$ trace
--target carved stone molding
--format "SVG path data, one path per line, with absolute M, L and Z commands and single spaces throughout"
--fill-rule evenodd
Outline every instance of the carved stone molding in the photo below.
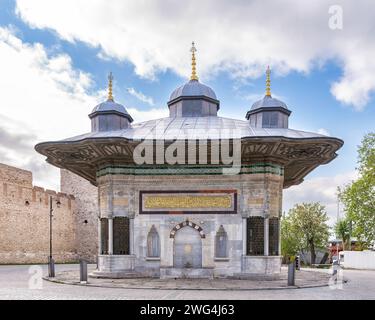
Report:
M 263 137 L 242 138 L 241 145 L 241 165 L 250 165 L 256 163 L 269 163 L 277 165 L 284 169 L 284 188 L 301 183 L 307 174 L 319 165 L 328 163 L 336 157 L 336 151 L 344 144 L 340 139 L 326 137 L 308 138 Z M 118 166 L 125 165 L 137 167 L 133 159 L 133 150 L 140 141 L 133 141 L 118 137 L 109 137 L 97 139 L 92 138 L 79 141 L 48 142 L 39 144 L 35 147 L 38 152 L 46 156 L 48 162 L 58 167 L 67 169 L 89 180 L 92 184 L 97 185 L 97 173 L 99 169 L 108 166 Z M 186 175 L 197 174 L 208 175 L 223 174 L 213 169 L 219 165 L 208 162 L 209 172 L 197 170 L 185 173 L 179 169 L 183 167 L 179 165 L 170 166 L 175 175 Z M 148 174 L 159 174 L 160 168 L 152 169 Z M 165 143 L 166 149 L 170 143 Z

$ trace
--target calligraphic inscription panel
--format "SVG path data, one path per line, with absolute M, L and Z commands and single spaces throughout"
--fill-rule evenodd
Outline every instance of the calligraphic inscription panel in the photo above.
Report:
M 140 191 L 140 214 L 167 214 L 190 213 L 209 213 L 213 214 L 222 213 L 232 214 L 237 213 L 237 194 L 236 190 L 205 190 L 183 191 L 166 191 Z

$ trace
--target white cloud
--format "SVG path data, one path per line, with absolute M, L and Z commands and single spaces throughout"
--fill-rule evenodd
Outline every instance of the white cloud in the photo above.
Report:
M 0 86 L 2 90 L 2 104 L 0 113 L 20 123 L 25 123 L 30 131 L 36 133 L 40 136 L 56 139 L 89 130 L 89 120 L 83 128 L 81 118 L 86 116 L 97 101 L 93 95 L 86 94 L 91 84 L 90 75 L 73 69 L 70 57 L 64 54 L 60 54 L 53 56 L 48 55 L 44 46 L 38 43 L 32 44 L 24 43 L 7 28 L 0 28 L 0 70 L 2 70 L 0 77 Z
M 58 170 L 50 165 L 46 164 L 43 157 L 34 151 L 34 145 L 38 142 L 64 138 L 90 130 L 90 121 L 82 122 L 96 102 L 95 96 L 87 93 L 91 85 L 91 79 L 90 75 L 74 69 L 70 57 L 64 54 L 49 56 L 44 46 L 38 43 L 28 44 L 21 41 L 10 28 L 0 28 L 0 85 L 2 97 L 2 103 L 0 109 L 0 161 L 12 165 L 28 169 L 33 171 L 36 184 L 56 189 L 59 181 Z
M 0 27 L 0 85 L 2 97 L 2 103 L 0 107 L 0 162 L 30 170 L 33 172 L 35 184 L 48 188 L 59 189 L 59 170 L 45 162 L 45 157 L 37 153 L 33 148 L 36 143 L 44 141 L 58 140 L 90 131 L 90 121 L 87 116 L 95 105 L 104 100 L 106 94 L 105 90 L 91 92 L 93 82 L 90 75 L 74 68 L 70 57 L 65 54 L 49 55 L 46 48 L 40 43 L 29 44 L 24 42 L 17 37 L 13 29 Z M 136 121 L 143 121 L 168 115 L 168 108 L 161 109 L 155 108 L 145 111 L 140 111 L 135 108 L 127 108 Z
M 288 212 L 295 204 L 305 202 L 319 202 L 325 206 L 330 220 L 330 224 L 332 225 L 336 222 L 337 216 L 337 186 L 341 187 L 357 178 L 357 174 L 354 170 L 343 174 L 339 174 L 331 177 L 319 177 L 307 179 L 299 185 L 290 187 L 284 191 L 283 206 L 283 211 Z M 344 212 L 341 204 L 340 211 L 340 217 L 343 217 Z
M 90 45 L 102 48 L 99 56 L 131 61 L 134 65 L 136 74 L 153 79 L 157 73 L 170 69 L 183 76 L 188 76 L 190 67 L 188 45 L 195 39 L 198 49 L 198 73 L 204 78 L 224 70 L 231 73 L 235 77 L 259 77 L 263 72 L 268 63 L 277 74 L 285 74 L 292 71 L 307 73 L 313 68 L 322 66 L 328 60 L 336 61 L 343 71 L 341 78 L 332 82 L 331 93 L 341 102 L 361 109 L 368 103 L 370 95 L 375 89 L 375 45 L 373 33 L 375 26 L 375 13 L 372 0 L 338 0 L 334 3 L 343 7 L 343 30 L 333 30 L 329 28 L 328 22 L 331 15 L 328 11 L 331 4 L 324 0 L 297 2 L 293 0 L 273 1 L 271 5 L 262 1 L 227 1 L 209 0 L 198 3 L 194 1 L 133 1 L 113 0 L 109 3 L 104 0 L 88 1 L 80 0 L 48 1 L 38 0 L 17 0 L 17 11 L 24 21 L 37 28 L 51 28 L 68 41 L 80 40 Z
M 330 136 L 330 133 L 327 129 L 321 128 L 319 129 L 318 129 L 317 133 L 327 136 Z
M 155 104 L 152 98 L 147 96 L 141 92 L 138 91 L 133 88 L 127 88 L 128 93 L 135 97 L 139 100 L 146 103 L 151 106 L 154 106 Z
M 159 118 L 168 117 L 169 113 L 168 108 L 165 107 L 161 108 L 154 108 L 144 111 L 131 107 L 128 107 L 127 110 L 131 115 L 133 118 L 135 122 L 141 122 Z
M 344 73 L 340 80 L 334 83 L 331 88 L 331 92 L 335 97 L 338 100 L 347 105 L 353 105 L 357 110 L 362 110 L 369 101 L 371 92 L 374 92 L 375 88 L 375 65 L 374 61 L 370 61 L 375 56 L 375 50 L 374 35 L 372 38 L 368 39 L 370 43 L 363 46 L 359 43 L 356 44 L 356 49 L 353 48 L 352 56 L 346 57 L 344 68 Z M 359 39 L 355 42 L 360 42 Z M 373 28 L 375 27 L 374 23 Z

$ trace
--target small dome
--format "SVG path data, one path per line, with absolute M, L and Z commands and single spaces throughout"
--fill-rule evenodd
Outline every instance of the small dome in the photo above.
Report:
M 134 122 L 131 116 L 126 110 L 124 106 L 118 103 L 117 103 L 110 99 L 106 101 L 101 103 L 95 107 L 89 115 L 91 119 L 99 115 L 117 114 L 118 116 L 127 118 L 130 122 Z
M 96 106 L 89 115 L 89 117 L 91 120 L 91 128 L 93 132 L 100 131 L 114 131 L 128 128 L 133 120 L 129 113 L 126 111 L 125 107 L 120 104 L 116 103 L 113 100 L 109 99 L 108 100 Z
M 204 96 L 212 99 L 217 100 L 217 98 L 215 92 L 209 87 L 208 86 L 201 83 L 197 80 L 190 80 L 190 81 L 179 87 L 173 91 L 170 97 L 170 101 L 172 101 L 180 97 L 195 96 Z
M 112 93 L 112 85 L 113 77 L 111 72 L 108 78 L 109 81 L 108 86 L 108 99 L 94 107 L 93 111 L 88 115 L 91 120 L 91 128 L 92 132 L 101 131 L 113 131 L 120 130 L 128 128 L 133 120 L 129 113 L 126 110 L 124 106 L 120 104 L 115 102 Z
M 287 105 L 283 102 L 277 99 L 273 98 L 269 95 L 265 95 L 263 99 L 260 100 L 255 102 L 252 106 L 250 110 L 255 110 L 260 108 L 275 107 L 281 107 L 286 109 L 287 110 L 288 110 Z
M 124 106 L 113 101 L 109 100 L 106 101 L 101 103 L 95 107 L 92 111 L 92 113 L 99 112 L 115 111 L 121 113 L 128 114 Z

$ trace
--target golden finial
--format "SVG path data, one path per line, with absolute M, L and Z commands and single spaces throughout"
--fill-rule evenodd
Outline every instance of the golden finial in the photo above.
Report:
M 270 77 L 270 71 L 271 73 L 269 66 L 267 67 L 266 76 L 266 96 L 271 96 L 271 92 L 270 83 L 271 82 Z
M 198 50 L 195 47 L 194 41 L 193 43 L 192 41 L 192 46 L 190 51 L 192 52 L 192 61 L 191 66 L 192 64 L 192 69 L 191 80 L 198 80 L 198 77 L 196 73 L 196 63 L 195 52 Z
M 110 101 L 114 101 L 113 96 L 112 88 L 113 84 L 113 76 L 111 71 L 108 77 L 109 82 L 108 85 L 108 100 Z

